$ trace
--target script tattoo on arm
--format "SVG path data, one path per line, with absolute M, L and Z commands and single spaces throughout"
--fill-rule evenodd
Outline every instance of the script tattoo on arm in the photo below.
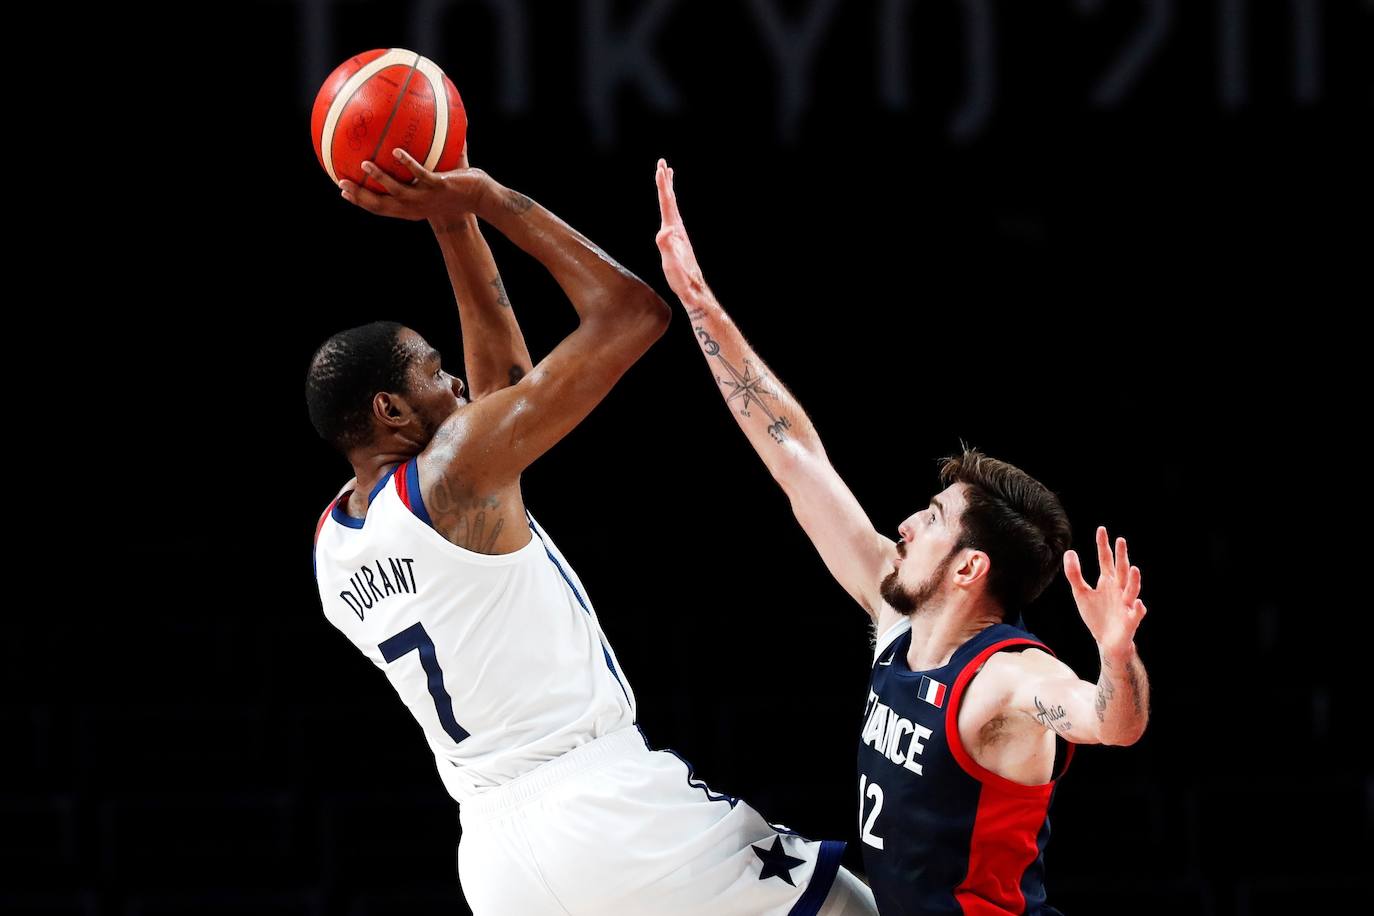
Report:
M 1072 724 L 1066 718 L 1066 713 L 1062 705 L 1056 705 L 1046 706 L 1037 695 L 1033 700 L 1038 711 L 1034 717 L 1044 726 L 1050 728 L 1061 735 L 1066 733 L 1072 728 Z
M 770 421 L 767 430 L 772 438 L 781 445 L 786 439 L 786 431 L 792 427 L 787 417 L 776 414 L 762 398 L 767 397 L 776 401 L 779 397 L 778 392 L 770 385 L 767 373 L 759 371 L 751 359 L 745 358 L 742 371 L 720 354 L 719 344 L 703 326 L 695 326 L 694 330 L 707 357 L 717 359 L 726 369 L 728 377 L 716 376 L 717 383 L 725 389 L 727 405 L 739 400 L 741 416 L 752 417 L 749 409 L 752 403 L 760 408 Z

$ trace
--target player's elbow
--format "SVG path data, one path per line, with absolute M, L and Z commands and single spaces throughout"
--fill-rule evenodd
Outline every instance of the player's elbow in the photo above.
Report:
M 657 341 L 666 331 L 670 323 L 672 311 L 669 305 L 654 291 L 648 288 L 642 307 L 644 314 L 644 319 L 652 335 L 652 340 Z
M 1136 744 L 1143 736 L 1146 726 L 1145 720 L 1141 720 L 1138 724 L 1129 727 L 1110 730 L 1103 730 L 1099 737 L 1102 745 L 1124 747 Z
M 669 324 L 672 312 L 666 302 L 652 289 L 640 283 L 623 296 L 617 310 L 616 322 L 622 334 L 641 342 L 646 347 L 659 339 L 665 332 Z

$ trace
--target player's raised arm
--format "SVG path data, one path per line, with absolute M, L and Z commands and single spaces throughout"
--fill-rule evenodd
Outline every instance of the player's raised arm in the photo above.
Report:
M 833 576 L 875 620 L 882 605 L 879 584 L 896 556 L 895 543 L 877 532 L 857 500 L 829 462 L 817 432 L 799 404 L 747 342 L 704 281 L 678 209 L 673 184 L 673 171 L 660 159 L 656 176 L 662 222 L 657 238 L 665 276 L 682 303 L 709 367 L 736 421 L 789 499 L 795 514 Z
M 477 400 L 494 391 L 515 384 L 531 370 L 532 363 L 516 317 L 490 249 L 482 235 L 477 217 L 473 212 L 454 209 L 427 218 L 440 246 L 458 307 L 464 352 L 464 368 L 472 401 Z M 403 194 L 404 186 L 370 161 L 365 161 L 361 166 L 367 174 L 383 185 L 393 198 Z M 418 175 L 423 167 L 403 149 L 392 151 L 397 160 Z M 467 146 L 459 157 L 458 169 L 469 168 Z M 362 189 L 356 189 L 355 194 L 372 194 Z M 379 197 L 372 195 L 374 206 Z
M 1098 645 L 1101 668 L 1097 684 L 1080 680 L 1069 667 L 1046 653 L 1033 651 L 991 660 L 1009 669 L 1005 673 L 1012 692 L 1012 706 L 1073 743 L 1129 745 L 1138 741 L 1148 724 L 1149 690 L 1147 675 L 1134 645 L 1134 634 L 1147 609 L 1139 598 L 1141 579 L 1139 568 L 1130 565 L 1125 538 L 1118 538 L 1114 557 L 1105 527 L 1098 527 L 1096 538 L 1100 568 L 1097 586 L 1088 586 L 1075 551 L 1066 552 L 1063 564 L 1079 611 Z
M 408 164 L 418 180 L 389 196 L 369 195 L 351 183 L 343 184 L 344 197 L 373 212 L 412 220 L 472 211 L 549 269 L 580 317 L 579 326 L 515 385 L 494 392 L 453 415 L 436 434 L 429 450 L 444 472 L 468 493 L 490 492 L 514 482 L 522 470 L 574 428 L 609 391 L 614 384 L 665 330 L 671 313 L 661 297 L 585 237 L 525 195 L 504 187 L 478 168 L 433 173 L 416 164 Z

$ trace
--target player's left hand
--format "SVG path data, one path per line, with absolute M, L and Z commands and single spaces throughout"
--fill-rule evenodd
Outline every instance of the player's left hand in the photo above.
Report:
M 661 159 L 657 163 L 656 178 L 661 215 L 661 227 L 655 240 L 660 251 L 664 273 L 669 285 L 686 306 L 694 297 L 706 292 L 707 288 L 677 205 L 673 183 L 674 171 Z
M 1093 588 L 1085 581 L 1078 555 L 1071 549 L 1064 554 L 1064 569 L 1081 616 L 1103 652 L 1110 655 L 1128 654 L 1133 648 L 1134 633 L 1146 613 L 1146 607 L 1139 597 L 1141 586 L 1140 569 L 1130 565 L 1125 538 L 1117 538 L 1114 558 L 1106 527 L 1099 527 L 1095 533 L 1100 570 L 1097 585 Z
M 340 180 L 339 186 L 344 199 L 374 214 L 409 220 L 428 219 L 468 212 L 477 212 L 487 198 L 492 182 L 485 172 L 467 167 L 467 151 L 465 146 L 458 168 L 442 173 L 430 171 L 402 149 L 393 150 L 394 158 L 417 177 L 408 185 L 392 177 L 369 160 L 362 163 L 363 170 L 386 189 L 387 194 L 378 194 L 347 179 Z

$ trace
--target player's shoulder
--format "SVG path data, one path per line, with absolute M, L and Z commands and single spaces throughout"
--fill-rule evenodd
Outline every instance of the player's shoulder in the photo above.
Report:
M 1027 674 L 1055 671 L 1061 670 L 1065 666 L 1051 653 L 1043 647 L 1031 645 L 1012 651 L 1002 651 L 994 653 L 986 659 L 979 673 L 979 678 L 988 677 L 993 679 L 1006 678 L 1014 679 Z

